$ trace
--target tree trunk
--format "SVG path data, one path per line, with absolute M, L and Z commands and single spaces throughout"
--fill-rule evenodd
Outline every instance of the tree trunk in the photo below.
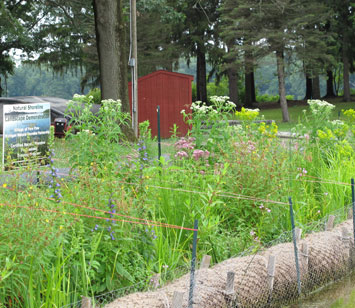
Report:
M 327 73 L 327 88 L 326 97 L 329 98 L 336 97 L 334 89 L 334 78 L 332 70 L 328 70 Z
M 282 112 L 283 122 L 289 122 L 289 116 L 287 103 L 286 96 L 285 83 L 284 62 L 284 58 L 283 51 L 276 51 L 277 68 L 278 80 L 279 91 L 280 101 Z
M 248 108 L 253 108 L 252 99 L 252 77 L 251 73 L 246 71 L 245 76 L 245 102 L 244 106 Z
M 320 84 L 319 75 L 316 75 L 312 80 L 312 98 L 315 99 L 320 99 L 321 95 L 320 97 Z
M 120 99 L 122 103 L 122 111 L 130 113 L 130 108 L 128 94 L 127 67 L 126 44 L 125 25 L 123 15 L 123 5 L 122 0 L 94 0 L 93 3 L 95 19 L 96 38 L 99 60 L 101 95 L 101 99 Z M 127 127 L 124 130 L 128 138 L 132 138 L 133 131 Z
M 237 105 L 235 106 L 239 106 L 238 84 L 238 77 L 236 69 L 232 67 L 230 67 L 227 69 L 228 81 L 229 91 L 229 95 L 230 101 L 231 101 Z
M 313 87 L 312 83 L 312 79 L 310 78 L 308 74 L 305 75 L 306 79 L 306 91 L 305 100 L 312 99 Z
M 349 59 L 346 50 L 345 46 L 343 44 L 343 84 L 344 96 L 344 100 L 345 102 L 349 102 L 350 100 L 350 87 L 349 72 L 349 68 L 350 64 L 349 63 Z
M 253 71 L 251 73 L 251 94 L 252 102 L 255 103 L 256 103 L 256 96 L 255 81 L 254 68 Z
M 207 79 L 206 68 L 206 57 L 205 52 L 202 51 L 200 46 L 198 46 L 197 49 L 197 68 L 196 77 L 197 75 L 196 82 L 197 96 L 197 100 L 208 103 L 207 102 L 207 82 L 206 77 Z

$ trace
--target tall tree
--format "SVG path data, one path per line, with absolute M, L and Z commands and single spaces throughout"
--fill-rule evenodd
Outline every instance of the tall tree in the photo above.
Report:
M 342 63 L 343 67 L 343 79 L 344 101 L 350 101 L 350 81 L 349 76 L 350 72 L 354 71 L 354 67 L 353 63 L 355 59 L 354 52 L 355 54 L 355 5 L 353 1 L 349 0 L 326 0 L 325 3 L 329 6 L 329 10 L 332 14 L 332 18 L 330 20 L 330 29 L 335 35 L 335 40 L 336 44 L 334 44 L 337 49 L 338 61 Z
M 215 29 L 219 16 L 218 8 L 220 4 L 220 0 L 201 1 L 189 0 L 179 1 L 171 0 L 167 0 L 170 6 L 176 10 L 182 16 L 182 22 L 180 22 L 175 26 L 173 34 L 174 38 L 183 49 L 184 55 L 187 60 L 193 57 L 197 58 L 196 78 L 197 90 L 197 99 L 203 101 L 207 102 L 207 77 L 206 64 L 208 60 L 208 53 L 210 49 L 215 47 L 212 42 L 214 41 Z
M 102 96 L 102 99 L 120 99 L 124 101 L 128 101 L 127 84 L 127 67 L 128 59 L 126 51 L 125 30 L 125 24 L 123 19 L 122 6 L 122 0 L 94 0 L 94 6 L 95 24 L 97 45 L 100 67 L 100 80 Z
M 245 55 L 252 51 L 254 57 L 257 59 L 270 53 L 274 54 L 276 58 L 280 101 L 283 117 L 283 121 L 289 121 L 289 117 L 286 98 L 285 83 L 285 63 L 284 58 L 286 53 L 291 53 L 295 52 L 296 48 L 304 45 L 304 37 L 309 38 L 312 34 L 312 40 L 318 39 L 321 40 L 321 35 L 314 33 L 319 32 L 315 27 L 306 27 L 307 24 L 315 24 L 320 18 L 314 14 L 314 2 L 310 2 L 305 0 L 283 0 L 275 1 L 241 0 L 227 0 L 223 3 L 225 7 L 234 7 L 234 10 L 224 10 L 222 16 L 227 22 L 224 32 L 234 33 L 235 37 L 243 39 L 243 44 L 235 45 L 235 51 L 241 49 Z
M 20 1 L 8 0 L 4 0 L 0 2 L 0 76 L 4 76 L 3 80 L 7 78 L 9 74 L 12 74 L 14 69 L 14 62 L 11 57 L 10 54 L 13 49 L 19 49 L 24 53 L 30 54 L 32 52 L 37 50 L 41 43 L 38 39 L 38 37 L 42 30 L 39 26 L 39 22 L 44 22 L 47 15 L 46 9 L 41 6 L 41 1 L 27 0 Z M 0 81 L 0 97 L 2 94 L 2 87 Z

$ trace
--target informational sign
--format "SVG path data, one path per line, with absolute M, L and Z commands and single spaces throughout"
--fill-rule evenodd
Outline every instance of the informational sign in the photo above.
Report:
M 4 105 L 3 112 L 3 165 L 5 169 L 9 169 L 11 167 L 25 165 L 29 163 L 41 163 L 47 160 L 48 154 L 48 143 L 50 131 L 50 103 L 35 103 L 31 104 L 24 104 Z

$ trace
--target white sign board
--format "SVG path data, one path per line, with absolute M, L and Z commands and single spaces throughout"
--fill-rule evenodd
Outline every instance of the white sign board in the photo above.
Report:
M 46 161 L 48 156 L 48 142 L 50 131 L 50 103 L 35 103 L 31 104 L 24 104 L 4 105 L 3 112 L 3 155 L 2 159 L 4 168 L 7 169 L 18 166 L 24 165 L 30 162 L 33 163 L 42 163 Z

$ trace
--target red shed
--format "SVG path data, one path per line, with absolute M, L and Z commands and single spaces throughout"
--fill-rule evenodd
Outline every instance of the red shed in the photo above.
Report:
M 157 106 L 160 105 L 161 133 L 161 138 L 167 138 L 171 136 L 170 131 L 175 123 L 178 127 L 179 134 L 185 135 L 188 131 L 188 127 L 184 121 L 181 112 L 184 108 L 189 113 L 192 100 L 192 94 L 191 83 L 193 80 L 193 76 L 184 74 L 159 70 L 138 79 L 138 123 L 149 120 L 152 133 L 152 137 L 157 135 Z M 129 83 L 129 94 L 130 102 L 132 102 L 131 83 Z

